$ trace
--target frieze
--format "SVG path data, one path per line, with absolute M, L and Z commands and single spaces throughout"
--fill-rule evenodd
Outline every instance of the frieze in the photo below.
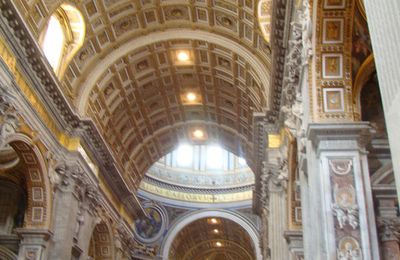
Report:
M 162 165 L 158 166 L 157 164 L 150 168 L 146 174 L 149 178 L 156 179 L 162 182 L 164 181 L 168 183 L 180 186 L 192 186 L 198 189 L 204 188 L 215 189 L 234 188 L 245 185 L 247 186 L 254 183 L 254 175 L 249 168 L 242 169 L 238 169 L 234 171 L 230 172 L 223 171 L 212 175 L 207 173 L 191 172 L 190 170 L 184 171 L 173 170 L 168 168 L 164 168 Z
M 155 185 L 163 188 L 178 191 L 191 193 L 192 192 L 203 194 L 213 194 L 230 193 L 241 192 L 251 190 L 254 186 L 254 184 L 246 184 L 242 186 L 238 187 L 223 187 L 211 188 L 193 187 L 189 187 L 177 185 L 171 183 L 167 183 L 154 178 L 150 176 L 144 176 L 143 181 L 149 184 Z

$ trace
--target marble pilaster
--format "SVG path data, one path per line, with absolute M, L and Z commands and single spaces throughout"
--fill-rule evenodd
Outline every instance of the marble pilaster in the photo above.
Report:
M 61 164 L 55 169 L 56 185 L 56 189 L 54 199 L 54 222 L 53 227 L 54 231 L 54 235 L 52 239 L 52 249 L 50 250 L 49 259 L 71 259 L 72 248 L 74 243 L 73 239 L 74 239 L 76 223 L 76 218 L 79 208 L 78 198 L 75 192 L 75 187 L 78 176 L 81 174 L 80 170 L 74 166 L 68 166 L 65 164 Z
M 316 259 L 376 259 L 380 259 L 378 245 L 374 212 L 365 147 L 369 134 L 369 127 L 367 123 L 361 122 L 360 123 L 310 124 L 307 133 L 310 142 L 307 147 L 308 163 L 308 194 L 302 194 L 308 197 L 309 206 L 304 217 L 311 220 L 304 228 L 308 229 L 312 228 L 313 237 L 305 237 L 305 248 L 311 248 L 312 252 L 307 252 L 308 256 L 312 255 Z

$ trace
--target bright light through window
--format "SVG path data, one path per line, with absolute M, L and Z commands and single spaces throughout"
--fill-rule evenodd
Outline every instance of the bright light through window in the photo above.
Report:
M 239 166 L 243 167 L 247 166 L 246 160 L 243 158 L 240 157 L 239 156 L 238 161 Z
M 56 72 L 60 64 L 61 59 L 65 40 L 64 31 L 59 21 L 56 17 L 52 16 L 49 21 L 48 28 L 44 39 L 43 46 L 43 50 L 50 64 Z
M 193 146 L 189 145 L 180 145 L 177 150 L 177 166 L 182 167 L 188 167 L 192 166 L 193 160 Z
M 210 146 L 208 147 L 207 148 L 207 155 L 206 160 L 207 168 L 212 169 L 218 169 L 222 168 L 223 153 L 221 148 L 217 146 Z

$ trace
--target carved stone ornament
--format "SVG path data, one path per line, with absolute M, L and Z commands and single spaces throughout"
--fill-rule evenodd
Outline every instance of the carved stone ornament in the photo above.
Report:
M 81 172 L 80 168 L 76 165 L 70 166 L 63 162 L 63 163 L 59 164 L 54 170 L 56 174 L 52 177 L 55 177 L 53 181 L 56 186 L 60 185 L 61 186 L 69 186 L 74 183 L 77 178 L 82 175 Z
M 300 12 L 300 15 L 302 27 L 302 47 L 303 45 L 302 53 L 302 57 L 303 65 L 304 65 L 308 64 L 308 60 L 312 55 L 312 29 L 313 27 L 311 19 L 310 6 L 309 0 L 303 0 L 303 4 L 302 9 Z
M 130 247 L 131 249 L 131 254 L 134 256 L 140 256 L 155 257 L 156 253 L 156 252 L 155 248 L 148 246 L 134 239 L 131 239 Z
M 350 173 L 352 169 L 352 161 L 351 159 L 347 159 L 339 160 L 341 159 L 336 159 L 334 160 L 329 160 L 329 164 L 333 172 L 338 175 L 346 175 Z
M 302 24 L 295 22 L 291 22 L 292 30 L 292 34 L 285 60 L 285 74 L 283 79 L 282 96 L 282 105 L 280 110 L 282 119 L 286 127 L 294 134 L 300 130 L 302 124 L 303 108 L 301 91 L 300 76 L 302 69 L 302 51 L 303 53 Z
M 270 187 L 271 183 L 274 191 L 284 191 L 287 186 L 288 177 L 287 160 L 285 159 L 279 162 L 279 165 L 270 164 L 264 161 L 263 164 L 262 173 L 260 177 L 261 189 L 261 200 L 264 207 L 268 207 L 269 197 L 269 192 L 271 191 Z
M 399 242 L 400 240 L 400 218 L 378 218 L 378 227 L 380 238 L 382 242 L 391 241 L 395 241 Z
M 0 149 L 3 149 L 7 144 L 7 137 L 17 132 L 18 129 L 20 125 L 19 121 L 19 117 L 17 112 L 15 109 L 3 94 L 1 90 L 0 91 Z
M 62 190 L 66 189 L 66 188 L 76 193 L 80 201 L 82 208 L 89 209 L 91 213 L 96 213 L 95 209 L 99 204 L 99 199 L 100 195 L 97 186 L 91 183 L 79 165 L 71 164 L 65 162 L 57 164 L 52 174 L 50 174 L 51 181 L 54 185 L 56 187 L 62 188 Z
M 362 255 L 361 251 L 360 246 L 357 240 L 350 236 L 347 236 L 342 238 L 339 242 L 338 248 L 337 251 L 337 259 L 340 260 L 360 260 L 362 259 Z
M 346 224 L 349 224 L 353 229 L 357 229 L 359 223 L 358 214 L 359 209 L 356 203 L 355 198 L 355 193 L 354 189 L 351 185 L 343 188 L 339 188 L 338 184 L 335 184 L 334 189 L 334 203 L 332 204 L 332 208 L 334 216 L 336 216 L 340 230 L 344 228 Z

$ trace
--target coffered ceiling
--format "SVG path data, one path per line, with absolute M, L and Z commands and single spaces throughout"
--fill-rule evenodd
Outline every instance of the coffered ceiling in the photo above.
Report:
M 61 79 L 62 91 L 81 118 L 89 118 L 94 121 L 129 185 L 136 188 L 147 169 L 161 157 L 172 150 L 181 140 L 192 140 L 191 132 L 195 129 L 202 129 L 206 135 L 205 142 L 217 142 L 235 154 L 246 157 L 250 167 L 253 136 L 253 112 L 266 112 L 270 108 L 269 77 L 271 64 L 270 49 L 263 36 L 257 20 L 258 1 L 250 0 L 189 0 L 172 1 L 160 0 L 103 0 L 81 1 L 74 0 L 73 4 L 82 12 L 86 25 L 86 34 L 84 44 L 71 61 Z M 62 1 L 29 0 L 18 0 L 17 5 L 34 35 L 39 40 L 49 18 Z M 185 97 L 189 91 L 197 96 L 196 102 L 190 103 Z M 188 60 L 183 62 L 177 58 L 180 51 L 187 52 Z
M 195 260 L 214 259 L 234 259 L 249 260 L 256 259 L 255 256 L 252 243 L 250 238 L 246 231 L 239 225 L 233 221 L 221 218 L 204 218 L 191 223 L 179 232 L 172 244 L 169 256 L 170 259 Z M 215 219 L 215 223 L 211 221 Z

